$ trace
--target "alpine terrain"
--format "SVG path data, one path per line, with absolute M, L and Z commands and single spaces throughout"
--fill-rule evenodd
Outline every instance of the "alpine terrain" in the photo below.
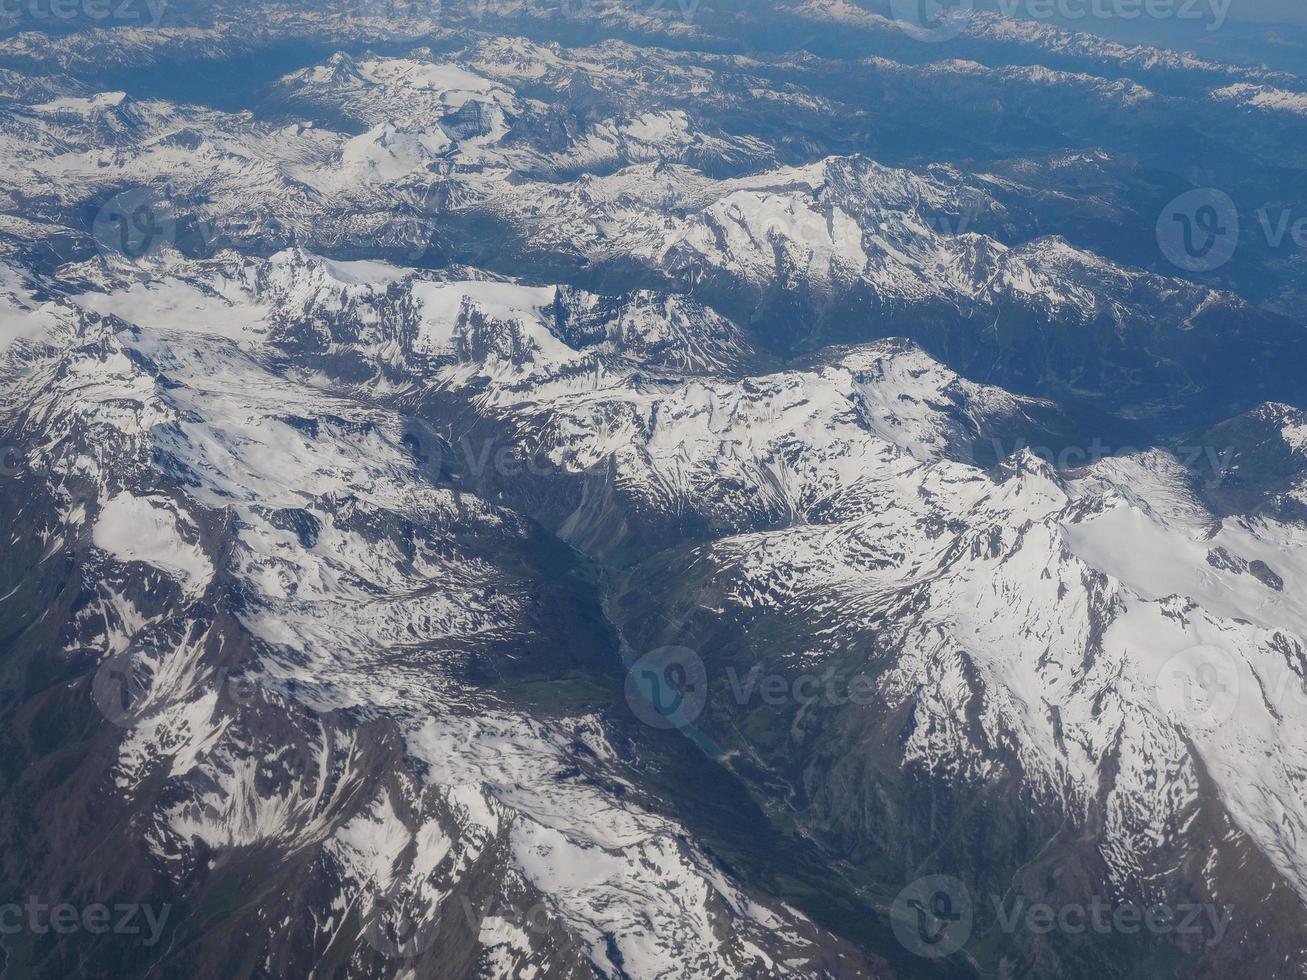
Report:
M 1252 21 L 1066 21 L 1003 5 L 824 0 L 373 2 L 372 0 L 26 4 L 0 16 L 0 977 L 21 978 L 829 978 L 1290 978 L 1307 976 L 1307 30 Z

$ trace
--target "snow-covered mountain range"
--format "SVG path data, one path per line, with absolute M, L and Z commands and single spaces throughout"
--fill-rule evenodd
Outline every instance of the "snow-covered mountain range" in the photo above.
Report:
M 1283 196 L 1301 173 L 1298 76 L 977 14 L 944 58 L 876 4 L 805 2 L 775 9 L 509 5 L 443 11 L 179 8 L 175 24 L 0 38 L 0 512 L 11 530 L 0 570 L 0 884 L 51 903 L 152 902 L 174 910 L 159 945 L 25 930 L 0 935 L 0 968 L 13 976 L 628 977 L 1296 977 L 1307 967 L 1307 391 L 1299 258 L 1251 241 L 1228 267 L 1197 277 L 1169 265 L 1150 235 L 1170 192 L 1201 182 Z M 1193 930 L 1012 929 L 1003 913 L 1012 902 L 1202 909 Z M 901 888 L 930 874 L 957 880 L 973 900 L 965 937 L 937 958 L 902 940 Z M 702 667 L 701 710 L 660 728 L 629 693 L 643 655 L 671 649 Z

